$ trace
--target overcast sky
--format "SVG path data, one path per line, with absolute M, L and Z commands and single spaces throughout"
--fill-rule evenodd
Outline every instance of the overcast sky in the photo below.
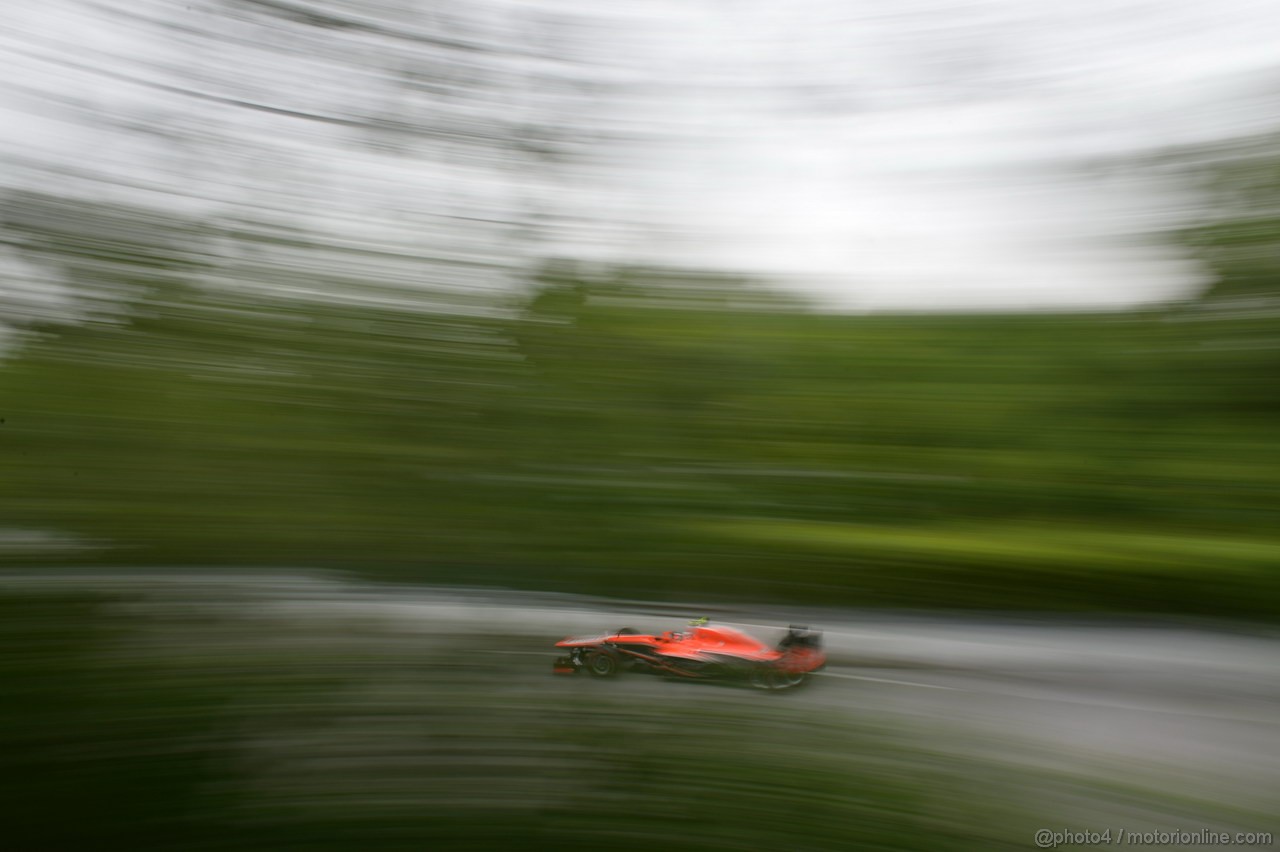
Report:
M 191 2 L 54 0 L 0 13 L 0 183 L 132 201 L 301 227 L 337 244 L 401 248 L 407 263 L 383 262 L 370 273 L 437 286 L 502 287 L 502 280 L 444 264 L 424 280 L 411 258 L 495 259 L 514 270 L 531 257 L 554 255 L 719 268 L 759 273 L 843 310 L 1118 306 L 1175 297 L 1200 283 L 1197 269 L 1166 248 L 1134 237 L 1186 214 L 1188 199 L 1138 173 L 1102 167 L 1167 146 L 1236 136 L 1272 125 L 1280 112 L 1280 4 L 1250 0 L 976 0 L 609 0 L 473 0 L 469 2 L 289 0 L 270 9 L 232 0 Z M 298 288 L 311 270 L 340 260 L 295 257 Z M 332 13 L 345 27 L 322 26 L 301 12 Z

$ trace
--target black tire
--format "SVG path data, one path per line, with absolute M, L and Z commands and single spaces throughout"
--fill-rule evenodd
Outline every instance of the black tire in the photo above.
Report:
M 791 672 L 779 671 L 777 674 L 778 688 L 783 689 L 792 689 L 797 688 L 805 684 L 808 679 L 808 673 L 802 672 Z
M 587 670 L 592 676 L 601 678 L 615 676 L 619 670 L 619 663 L 617 657 L 607 652 L 601 651 L 595 651 L 588 655 L 585 661 Z
M 754 688 L 767 691 L 780 691 L 800 687 L 807 679 L 807 673 L 794 673 L 768 666 L 761 666 L 752 670 L 748 676 L 748 683 Z

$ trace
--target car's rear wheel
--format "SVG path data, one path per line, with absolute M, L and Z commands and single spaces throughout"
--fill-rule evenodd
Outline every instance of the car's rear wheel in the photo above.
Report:
M 797 687 L 805 681 L 807 673 L 794 673 L 767 666 L 761 666 L 752 670 L 749 675 L 748 681 L 751 686 L 758 689 L 770 691 L 778 691 Z
M 615 656 L 606 652 L 597 651 L 590 654 L 586 659 L 586 666 L 589 673 L 596 677 L 610 677 L 616 675 L 619 669 L 618 661 Z
M 794 688 L 799 686 L 806 682 L 807 678 L 807 673 L 801 672 L 793 672 L 777 671 L 778 688 Z

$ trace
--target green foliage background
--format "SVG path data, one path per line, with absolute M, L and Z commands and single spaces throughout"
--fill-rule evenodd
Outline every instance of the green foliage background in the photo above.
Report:
M 31 216 L 41 201 L 28 199 L 26 225 L 11 226 L 28 248 L 92 294 L 113 293 L 131 307 L 121 312 L 91 304 L 85 322 L 35 328 L 0 367 L 0 526 L 72 534 L 83 548 L 0 547 L 4 561 L 183 566 L 329 567 L 389 578 L 686 599 L 748 598 L 837 604 L 1165 611 L 1273 616 L 1280 612 L 1280 444 L 1276 440 L 1280 362 L 1274 317 L 1195 303 L 1145 312 L 1062 315 L 839 316 L 814 314 L 740 281 L 626 269 L 588 277 L 563 266 L 543 270 L 524 299 L 479 310 L 473 307 L 309 301 L 196 285 L 198 231 L 122 226 L 119 211 Z M 95 239 L 105 220 L 119 233 Z

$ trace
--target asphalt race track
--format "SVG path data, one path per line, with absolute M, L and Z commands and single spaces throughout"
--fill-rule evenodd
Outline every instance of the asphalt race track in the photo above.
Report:
M 0 583 L 6 592 L 60 589 L 96 589 L 123 598 L 141 616 L 160 613 L 181 626 L 199 611 L 238 625 L 232 639 L 219 639 L 216 652 L 229 658 L 260 659 L 264 648 L 281 647 L 280 668 L 304 664 L 359 672 L 367 683 L 400 690 L 398 702 L 439 701 L 453 679 L 463 684 L 449 698 L 450 706 L 482 715 L 501 705 L 513 720 L 522 706 L 543 715 L 580 707 L 585 712 L 616 715 L 656 736 L 685 717 L 725 715 L 783 729 L 798 725 L 877 732 L 918 742 L 941 761 L 975 759 L 999 777 L 1032 777 L 1037 813 L 1055 829 L 1092 829 L 1105 823 L 1130 829 L 1221 826 L 1260 831 L 1277 830 L 1275 790 L 1280 790 L 1280 635 L 1268 626 L 1180 621 L 1069 618 L 1031 615 L 915 614 L 690 606 L 497 591 L 373 586 L 320 575 L 9 573 Z M 802 688 L 775 693 L 626 673 L 606 680 L 552 675 L 553 643 L 569 634 L 589 635 L 626 626 L 649 632 L 674 629 L 700 614 L 774 642 L 789 622 L 822 628 L 831 664 Z M 405 675 L 405 664 L 421 659 L 420 671 Z

